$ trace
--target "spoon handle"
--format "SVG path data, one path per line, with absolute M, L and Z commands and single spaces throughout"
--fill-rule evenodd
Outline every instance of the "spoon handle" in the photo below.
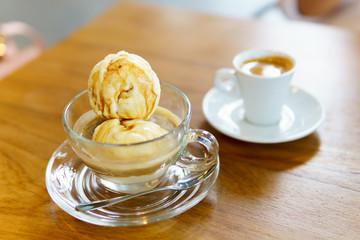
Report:
M 175 189 L 168 187 L 162 187 L 164 188 L 155 189 L 148 191 L 132 194 L 127 195 L 114 198 L 112 198 L 85 203 L 78 204 L 75 208 L 78 211 L 85 211 L 92 210 L 109 206 L 128 200 L 141 196 L 148 194 L 165 190 L 175 190 Z

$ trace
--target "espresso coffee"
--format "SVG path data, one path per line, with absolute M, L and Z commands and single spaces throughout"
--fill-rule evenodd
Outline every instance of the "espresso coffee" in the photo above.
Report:
M 276 77 L 281 75 L 289 71 L 293 68 L 293 64 L 291 60 L 287 58 L 279 56 L 267 56 L 269 57 L 256 58 L 245 61 L 240 65 L 240 70 L 245 73 L 253 75 L 257 75 L 267 77 Z

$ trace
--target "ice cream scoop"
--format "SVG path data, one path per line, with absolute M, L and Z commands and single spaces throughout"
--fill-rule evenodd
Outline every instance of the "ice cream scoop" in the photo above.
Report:
M 160 83 L 156 74 L 152 69 L 149 63 L 138 55 L 128 53 L 123 50 L 115 54 L 110 54 L 101 61 L 95 65 L 90 74 L 88 82 L 88 91 L 90 103 L 97 115 L 107 119 L 148 119 L 157 107 L 160 96 Z
M 114 144 L 130 144 L 134 143 L 143 142 L 165 135 L 168 131 L 162 128 L 158 125 L 152 122 L 143 120 L 127 120 L 121 121 L 118 119 L 111 119 L 105 121 L 96 128 L 93 135 L 93 140 L 100 142 Z

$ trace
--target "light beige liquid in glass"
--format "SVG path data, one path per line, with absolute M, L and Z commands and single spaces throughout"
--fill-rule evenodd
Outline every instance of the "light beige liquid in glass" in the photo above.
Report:
M 103 147 L 100 145 L 96 145 L 86 150 L 91 157 L 83 158 L 83 161 L 94 170 L 113 177 L 121 177 L 117 179 L 112 179 L 112 181 L 132 182 L 145 181 L 144 179 L 151 179 L 166 171 L 167 167 L 177 156 L 180 150 L 181 144 L 181 139 L 178 139 L 178 133 L 157 141 L 146 142 L 146 144 L 124 145 L 120 148 L 114 147 Z M 105 120 L 97 116 L 93 111 L 89 111 L 79 118 L 73 129 L 86 139 L 92 139 L 95 128 Z M 181 124 L 181 120 L 174 114 L 170 111 L 164 108 L 158 107 L 149 120 L 157 124 L 161 127 L 169 132 Z M 139 176 L 140 178 L 125 179 L 125 178 Z

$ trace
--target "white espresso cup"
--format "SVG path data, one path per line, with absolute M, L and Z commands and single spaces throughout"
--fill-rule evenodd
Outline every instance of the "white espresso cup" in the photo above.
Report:
M 217 71 L 214 80 L 216 88 L 223 93 L 243 99 L 245 114 L 245 120 L 256 125 L 273 125 L 279 123 L 281 119 L 281 114 L 283 105 L 289 92 L 291 79 L 294 73 L 296 64 L 294 58 L 284 53 L 276 51 L 263 49 L 253 49 L 237 54 L 233 60 L 233 68 L 222 68 Z

